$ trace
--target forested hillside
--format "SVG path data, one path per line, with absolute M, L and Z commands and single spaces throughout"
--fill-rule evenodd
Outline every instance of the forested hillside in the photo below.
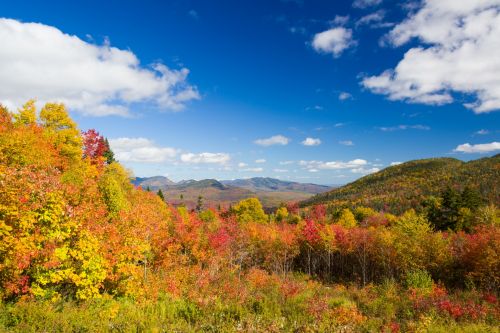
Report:
M 500 201 L 500 154 L 495 156 L 466 162 L 451 158 L 436 158 L 412 161 L 389 167 L 376 173 L 364 177 L 352 183 L 325 193 L 319 194 L 303 202 L 302 207 L 321 203 L 339 207 L 346 206 L 350 207 L 363 206 L 398 214 L 412 208 L 421 211 L 424 207 L 425 200 L 432 196 L 437 197 L 448 187 L 457 190 L 462 190 L 466 188 L 477 190 L 485 201 L 498 205 Z
M 339 190 L 339 197 L 328 198 L 350 206 L 374 203 L 372 207 L 396 206 L 399 198 L 409 208 L 423 206 L 418 200 L 431 194 L 442 193 L 422 214 L 410 208 L 398 215 L 365 207 L 333 209 L 321 204 L 300 210 L 296 204 L 283 205 L 270 214 L 265 213 L 258 198 L 245 199 L 228 209 L 201 209 L 191 211 L 182 206 L 175 208 L 168 205 L 156 194 L 130 184 L 131 175 L 115 160 L 106 139 L 95 130 L 80 132 L 62 104 L 48 103 L 38 113 L 31 100 L 16 114 L 0 107 L 0 332 L 104 332 L 108 331 L 223 332 L 498 332 L 500 313 L 498 297 L 500 285 L 500 216 L 494 201 L 498 186 L 498 157 L 465 163 L 450 159 L 418 161 L 385 170 Z M 441 192 L 444 179 L 461 187 Z M 357 198 L 355 189 L 363 189 L 366 197 Z

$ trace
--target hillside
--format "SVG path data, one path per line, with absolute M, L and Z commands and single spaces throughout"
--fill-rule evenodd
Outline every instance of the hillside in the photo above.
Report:
M 132 181 L 134 185 L 154 191 L 161 189 L 167 202 L 171 203 L 175 205 L 184 204 L 191 209 L 196 206 L 199 196 L 203 196 L 203 201 L 206 206 L 212 207 L 221 206 L 225 207 L 247 198 L 254 197 L 258 197 L 262 202 L 265 207 L 277 207 L 281 202 L 299 201 L 308 199 L 314 194 L 320 193 L 331 189 L 327 186 L 286 181 L 271 178 L 255 177 L 257 178 L 216 181 L 215 179 L 193 180 L 184 180 L 176 183 L 165 177 L 158 176 L 146 178 L 137 178 Z
M 492 157 L 465 162 L 451 158 L 434 158 L 410 161 L 399 165 L 389 167 L 360 179 L 344 186 L 325 193 L 319 194 L 301 203 L 302 207 L 321 203 L 325 203 L 337 206 L 357 206 L 362 205 L 376 209 L 399 213 L 411 208 L 420 209 L 422 201 L 429 196 L 438 195 L 448 186 L 461 189 L 467 186 L 478 190 L 485 199 L 495 204 L 499 204 L 500 178 L 500 153 Z

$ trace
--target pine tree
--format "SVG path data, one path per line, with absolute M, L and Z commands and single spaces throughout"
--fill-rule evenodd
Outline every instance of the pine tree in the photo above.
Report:
M 106 138 L 104 141 L 106 149 L 103 155 L 103 156 L 106 160 L 106 162 L 108 165 L 114 162 L 115 162 L 114 154 L 110 147 L 108 139 Z
M 200 196 L 198 196 L 197 204 L 195 210 L 199 213 L 203 208 L 203 198 L 200 194 Z
M 160 200 L 165 201 L 165 199 L 163 193 L 161 189 L 159 189 L 157 193 L 157 195 L 162 199 Z

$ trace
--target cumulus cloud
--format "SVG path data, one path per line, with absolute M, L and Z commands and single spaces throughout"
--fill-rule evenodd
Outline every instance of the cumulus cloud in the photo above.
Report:
M 363 9 L 370 7 L 376 6 L 382 3 L 382 0 L 355 0 L 352 5 L 353 7 Z
M 390 165 L 390 166 L 394 166 L 402 164 L 402 162 L 396 161 L 395 162 L 391 162 Z
M 417 124 L 418 125 L 401 125 L 389 127 L 378 127 L 379 130 L 386 132 L 391 132 L 395 131 L 411 129 L 422 130 L 430 130 L 430 128 L 429 126 Z
M 343 51 L 356 44 L 352 37 L 352 31 L 353 30 L 341 27 L 336 27 L 316 34 L 313 39 L 312 44 L 313 48 L 318 52 L 323 53 L 330 53 L 335 57 L 339 57 L 343 52 Z
M 140 137 L 138 138 L 131 138 L 123 137 L 109 140 L 111 148 L 115 154 L 116 159 L 122 162 L 124 162 L 158 163 L 170 160 L 176 157 L 178 150 L 173 148 L 157 146 L 154 142 L 148 139 Z
M 314 138 L 308 137 L 300 143 L 305 146 L 316 146 L 321 144 L 321 140 L 318 138 Z
M 483 113 L 500 109 L 500 63 L 498 56 L 500 50 L 500 0 L 484 0 L 480 1 L 426 0 L 421 8 L 411 14 L 402 22 L 393 28 L 387 36 L 387 41 L 396 47 L 415 40 L 420 44 L 408 50 L 395 68 L 387 70 L 379 75 L 364 78 L 361 84 L 373 92 L 386 95 L 390 100 L 399 100 L 416 103 L 439 105 L 454 102 L 453 93 L 461 93 L 472 97 L 472 101 L 463 105 L 477 113 Z
M 238 167 L 240 168 L 244 168 L 244 167 L 248 166 L 248 164 L 243 162 L 239 162 L 241 163 L 238 163 Z
M 492 143 L 478 144 L 474 144 L 472 145 L 468 143 L 462 144 L 457 146 L 454 150 L 455 152 L 470 153 L 486 153 L 493 152 L 499 150 L 500 150 L 500 142 L 490 142 Z
M 36 98 L 40 104 L 49 101 L 63 102 L 71 109 L 91 116 L 122 115 L 130 115 L 129 106 L 134 103 L 151 103 L 160 109 L 181 110 L 187 102 L 200 97 L 195 87 L 187 83 L 188 69 L 173 70 L 162 64 L 157 63 L 147 67 L 141 65 L 138 58 L 133 52 L 110 46 L 108 41 L 101 45 L 84 41 L 76 36 L 66 34 L 54 27 L 38 23 L 25 23 L 11 19 L 0 18 L 0 39 L 2 43 L 0 50 L 0 101 L 9 108 L 15 109 L 31 98 Z
M 266 163 L 266 160 L 264 159 L 259 159 L 255 160 L 255 163 Z
M 362 167 L 367 165 L 369 163 L 363 159 L 355 159 L 347 162 L 341 161 L 332 161 L 326 162 L 313 160 L 311 161 L 307 161 L 303 160 L 299 161 L 299 165 L 300 165 L 310 170 L 315 169 L 335 170 L 348 169 L 354 169 Z
M 230 156 L 226 153 L 216 153 L 204 152 L 198 154 L 190 153 L 186 153 L 181 155 L 181 161 L 188 164 L 225 164 L 230 161 Z
M 353 141 L 349 140 L 344 140 L 346 141 L 339 141 L 339 144 L 347 146 L 354 146 L 354 145 Z
M 276 135 L 268 138 L 258 139 L 254 141 L 255 144 L 263 146 L 280 145 L 287 145 L 291 140 L 288 138 L 282 135 Z

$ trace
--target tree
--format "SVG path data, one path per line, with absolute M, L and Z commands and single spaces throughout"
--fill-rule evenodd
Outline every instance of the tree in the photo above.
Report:
M 257 198 L 249 198 L 239 202 L 239 203 L 232 207 L 232 211 L 233 211 L 237 218 L 238 222 L 243 223 L 255 222 L 258 223 L 268 223 L 268 216 L 266 215 L 260 202 Z
M 199 195 L 197 200 L 197 204 L 195 209 L 199 214 L 203 208 L 203 197 L 200 195 Z
M 284 222 L 287 218 L 289 214 L 287 208 L 284 206 L 280 206 L 276 211 L 276 221 L 280 222 Z
M 90 129 L 87 131 L 82 133 L 84 150 L 83 148 L 83 156 L 91 159 L 92 163 L 99 164 L 103 162 L 106 158 L 104 155 L 108 148 L 103 137 L 94 129 Z
M 340 217 L 337 222 L 339 224 L 343 226 L 349 228 L 354 227 L 358 224 L 353 214 L 350 209 L 346 208 L 344 208 L 341 212 Z
M 164 195 L 161 189 L 160 188 L 157 192 L 157 195 L 162 199 L 160 200 L 165 201 Z
M 51 138 L 54 144 L 60 151 L 62 155 L 74 160 L 79 160 L 82 155 L 82 139 L 76 124 L 69 116 L 64 105 L 56 103 L 47 103 L 42 109 L 40 113 L 40 120 L 49 138 Z
M 14 114 L 15 124 L 18 125 L 35 125 L 36 123 L 36 111 L 35 100 L 32 99 L 25 103 L 22 108 L 19 109 L 17 114 Z
M 106 150 L 105 150 L 103 155 L 106 160 L 106 162 L 108 165 L 116 161 L 114 157 L 114 152 L 112 151 L 107 138 L 105 138 L 104 141 L 105 146 Z

